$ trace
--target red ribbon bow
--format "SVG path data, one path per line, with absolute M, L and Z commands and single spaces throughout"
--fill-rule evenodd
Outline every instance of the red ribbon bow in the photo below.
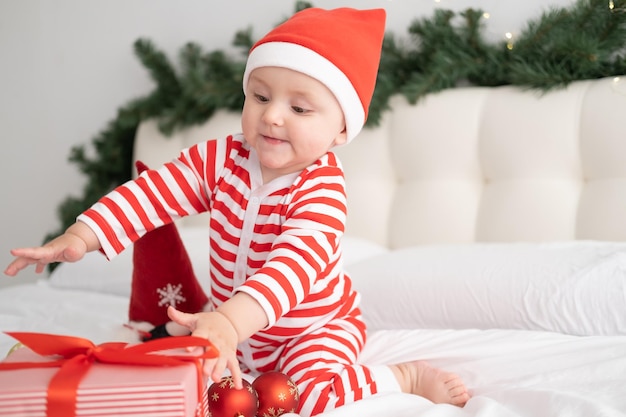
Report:
M 96 345 L 89 340 L 77 337 L 41 333 L 19 332 L 5 332 L 41 356 L 58 355 L 62 358 L 45 362 L 0 362 L 0 370 L 54 367 L 60 367 L 49 383 L 47 391 L 47 417 L 76 416 L 77 388 L 93 362 L 109 364 L 155 366 L 172 366 L 195 363 L 198 371 L 198 400 L 201 404 L 204 387 L 202 376 L 202 359 L 216 358 L 219 354 L 217 350 L 207 339 L 191 336 L 171 337 L 153 340 L 140 344 L 131 345 L 121 342 L 112 342 Z M 201 355 L 173 355 L 156 353 L 167 350 L 194 347 L 205 348 Z

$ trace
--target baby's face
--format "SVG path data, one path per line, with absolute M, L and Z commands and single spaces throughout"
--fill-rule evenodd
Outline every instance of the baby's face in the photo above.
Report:
M 276 67 L 260 67 L 251 72 L 246 90 L 246 97 L 243 109 L 242 120 L 243 133 L 246 140 L 259 156 L 264 182 L 268 182 L 280 176 L 300 171 L 313 163 L 334 146 L 346 143 L 347 138 L 345 122 L 342 110 L 335 97 L 327 87 L 317 80 L 302 73 L 284 68 Z

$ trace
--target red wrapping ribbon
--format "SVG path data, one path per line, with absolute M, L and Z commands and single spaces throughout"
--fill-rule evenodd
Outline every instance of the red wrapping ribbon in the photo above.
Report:
M 151 340 L 141 344 L 130 345 L 120 342 L 112 342 L 95 345 L 89 340 L 77 337 L 41 333 L 19 332 L 5 332 L 41 356 L 49 356 L 56 355 L 62 358 L 45 362 L 0 362 L 0 370 L 56 367 L 60 368 L 48 384 L 46 413 L 48 417 L 76 416 L 77 388 L 93 362 L 112 364 L 150 366 L 175 366 L 195 362 L 198 372 L 198 400 L 201 405 L 204 387 L 202 375 L 202 360 L 218 357 L 219 352 L 207 339 L 191 336 L 171 337 Z M 156 353 L 167 350 L 194 347 L 204 348 L 201 355 L 174 355 Z

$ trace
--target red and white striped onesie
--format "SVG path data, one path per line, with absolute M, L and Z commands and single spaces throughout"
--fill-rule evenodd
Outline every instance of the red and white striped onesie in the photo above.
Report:
M 283 176 L 263 185 L 258 157 L 240 134 L 219 140 L 210 140 L 183 150 L 177 159 L 156 170 L 146 171 L 136 181 L 130 181 L 111 192 L 77 218 L 90 226 L 98 236 L 104 253 L 111 258 L 149 231 L 184 216 L 210 211 L 210 257 L 211 301 L 214 309 L 238 291 L 246 292 L 257 300 L 267 314 L 269 325 L 238 346 L 238 356 L 243 371 L 254 374 L 277 369 L 289 375 L 298 385 L 301 395 L 300 414 L 313 415 L 378 392 L 374 374 L 387 381 L 391 371 L 377 371 L 357 364 L 357 358 L 365 342 L 365 327 L 358 307 L 359 297 L 342 268 L 341 238 L 345 229 L 346 201 L 343 172 L 335 155 L 330 152 L 301 172 Z

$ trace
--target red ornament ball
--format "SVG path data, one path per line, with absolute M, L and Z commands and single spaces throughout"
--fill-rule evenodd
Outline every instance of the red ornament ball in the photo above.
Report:
M 239 390 L 235 389 L 234 382 L 231 376 L 222 378 L 220 382 L 213 383 L 208 389 L 208 408 L 210 417 L 255 417 L 258 409 L 258 400 L 256 391 L 252 388 L 251 384 L 243 379 L 243 389 Z
M 276 417 L 286 413 L 295 413 L 299 403 L 299 392 L 297 387 L 290 377 L 278 371 L 273 371 L 262 374 L 253 381 L 252 386 L 257 392 L 259 403 L 257 417 Z

